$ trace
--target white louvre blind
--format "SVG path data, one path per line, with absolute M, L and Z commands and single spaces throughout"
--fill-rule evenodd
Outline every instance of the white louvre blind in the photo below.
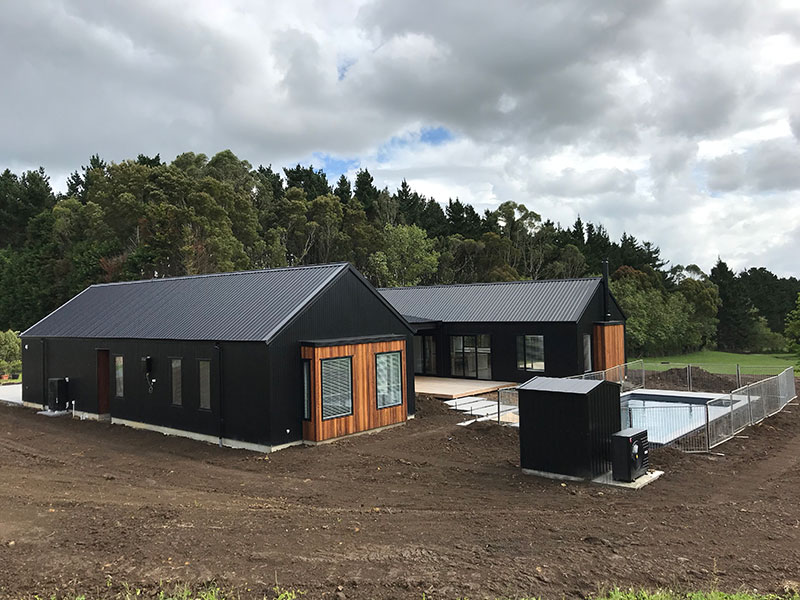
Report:
M 377 354 L 376 359 L 377 383 L 377 407 L 382 408 L 398 405 L 402 403 L 402 385 L 401 352 L 393 352 L 391 353 Z
M 322 418 L 327 419 L 349 415 L 352 411 L 352 390 L 351 357 L 342 357 L 344 358 L 327 359 L 321 360 L 322 398 Z

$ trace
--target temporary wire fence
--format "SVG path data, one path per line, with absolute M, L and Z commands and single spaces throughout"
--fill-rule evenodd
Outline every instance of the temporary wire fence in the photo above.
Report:
M 794 368 L 787 368 L 779 374 L 736 389 L 726 394 L 720 394 L 702 403 L 662 402 L 632 398 L 621 401 L 622 427 L 640 427 L 648 429 L 648 440 L 655 445 L 668 445 L 686 452 L 707 452 L 733 437 L 749 426 L 758 423 L 782 410 L 787 404 L 797 397 L 795 387 Z

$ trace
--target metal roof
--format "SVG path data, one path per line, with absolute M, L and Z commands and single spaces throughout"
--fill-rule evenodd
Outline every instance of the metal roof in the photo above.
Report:
M 588 392 L 594 389 L 604 382 L 601 380 L 586 380 L 565 378 L 535 377 L 517 387 L 518 390 L 543 391 L 562 393 L 583 394 Z
M 268 341 L 334 279 L 348 269 L 360 276 L 348 263 L 274 269 L 93 285 L 24 332 L 21 336 L 40 337 L 236 341 Z
M 578 320 L 602 282 L 601 278 L 582 278 L 578 279 L 546 280 L 450 285 L 379 289 L 380 293 L 403 315 L 412 315 L 416 318 L 448 322 L 570 322 Z

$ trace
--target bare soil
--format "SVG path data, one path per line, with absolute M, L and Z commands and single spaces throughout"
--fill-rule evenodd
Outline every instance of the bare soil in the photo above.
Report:
M 306 598 L 369 599 L 471 598 L 535 595 L 547 598 L 582 597 L 612 586 L 677 589 L 752 589 L 776 593 L 800 572 L 800 410 L 795 405 L 718 448 L 725 455 L 688 455 L 670 450 L 655 451 L 652 463 L 667 472 L 661 479 L 639 491 L 537 478 L 520 473 L 517 430 L 486 423 L 465 428 L 455 425 L 462 417 L 444 410 L 435 400 L 420 399 L 418 417 L 402 427 L 313 447 L 295 447 L 266 456 L 105 424 L 39 416 L 27 409 L 0 405 L 0 598 L 81 591 L 95 598 L 113 595 L 124 582 L 152 591 L 160 581 L 195 583 L 212 581 L 247 598 L 259 597 L 275 585 L 306 590 Z

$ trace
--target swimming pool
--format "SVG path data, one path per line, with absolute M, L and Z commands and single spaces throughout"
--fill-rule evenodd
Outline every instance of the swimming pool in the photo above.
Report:
M 684 392 L 661 390 L 640 389 L 620 395 L 621 409 L 621 424 L 622 428 L 635 427 L 647 429 L 649 442 L 656 445 L 664 445 L 681 438 L 699 437 L 698 444 L 703 445 L 708 435 L 713 438 L 716 424 L 724 420 L 727 429 L 730 425 L 730 421 L 743 409 L 747 409 L 747 398 L 738 398 L 729 394 L 724 395 L 695 392 Z

